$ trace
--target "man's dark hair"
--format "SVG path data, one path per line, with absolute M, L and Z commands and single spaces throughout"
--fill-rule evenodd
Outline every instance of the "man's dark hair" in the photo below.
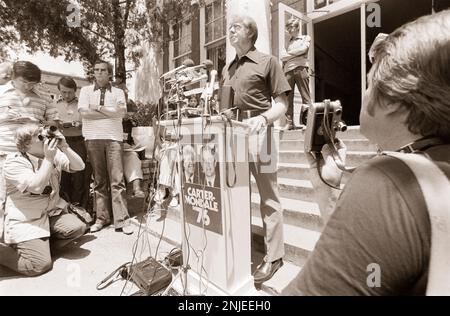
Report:
M 14 63 L 13 68 L 12 75 L 13 79 L 20 77 L 21 77 L 27 81 L 32 82 L 40 82 L 41 80 L 41 71 L 38 66 L 28 61 L 18 61 Z
M 99 59 L 94 62 L 94 67 L 95 69 L 95 65 L 100 64 L 105 64 L 107 65 L 108 73 L 108 74 L 112 76 L 113 74 L 113 65 L 110 63 L 104 60 Z
M 74 89 L 76 92 L 77 88 L 77 84 L 71 77 L 65 76 L 61 78 L 60 79 L 57 84 L 58 90 L 60 90 L 60 87 L 61 85 L 66 87 L 69 88 Z

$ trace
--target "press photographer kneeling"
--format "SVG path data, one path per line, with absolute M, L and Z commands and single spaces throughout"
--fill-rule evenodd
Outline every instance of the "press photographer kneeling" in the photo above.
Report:
M 58 248 L 83 235 L 87 229 L 86 225 L 74 215 L 68 212 L 68 203 L 59 197 L 59 191 L 61 175 L 61 171 L 72 172 L 83 170 L 85 166 L 82 160 L 68 145 L 63 135 L 54 127 L 44 128 L 36 124 L 27 124 L 17 129 L 15 139 L 18 152 L 7 155 L 2 173 L 6 184 L 6 199 L 4 229 L 4 241 L 6 245 L 0 243 L 0 264 L 27 276 L 34 276 L 42 274 L 52 269 L 51 249 Z

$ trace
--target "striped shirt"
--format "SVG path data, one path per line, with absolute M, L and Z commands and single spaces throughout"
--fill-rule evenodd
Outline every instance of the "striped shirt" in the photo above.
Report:
M 93 85 L 81 87 L 78 104 L 78 110 L 83 109 L 88 109 L 93 106 L 97 107 L 100 105 L 107 107 L 123 107 L 126 111 L 126 102 L 123 90 L 109 86 L 105 91 Z M 100 139 L 113 140 L 123 142 L 123 135 L 122 118 L 113 118 L 91 119 L 82 118 L 82 133 L 86 140 L 96 140 Z
M 5 155 L 12 152 L 16 152 L 17 148 L 15 144 L 15 132 L 17 128 L 27 123 L 27 121 L 23 119 L 13 119 L 7 115 L 12 112 L 20 113 L 23 118 L 29 118 L 33 121 L 49 121 L 58 120 L 58 114 L 55 106 L 33 92 L 28 93 L 24 99 L 16 89 L 12 88 L 4 92 L 0 97 L 0 155 Z

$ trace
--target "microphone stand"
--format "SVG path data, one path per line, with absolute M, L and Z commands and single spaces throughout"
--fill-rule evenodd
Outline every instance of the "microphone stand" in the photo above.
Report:
M 210 82 L 207 84 L 204 90 L 202 97 L 204 100 L 203 116 L 211 116 L 210 101 L 211 98 L 213 97 L 214 91 L 215 80 L 217 75 L 217 71 L 216 70 L 212 70 L 210 74 L 211 76 Z

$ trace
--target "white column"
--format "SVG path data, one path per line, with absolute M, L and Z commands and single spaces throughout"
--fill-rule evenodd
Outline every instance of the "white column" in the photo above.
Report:
M 264 53 L 271 54 L 271 19 L 270 0 L 227 0 L 226 4 L 227 6 L 227 25 L 229 25 L 232 17 L 235 15 L 247 15 L 251 17 L 256 21 L 258 28 L 258 38 L 255 45 L 258 50 Z M 230 45 L 228 37 L 228 29 L 227 31 L 227 42 L 226 46 L 227 52 L 227 64 L 235 57 L 235 49 Z

